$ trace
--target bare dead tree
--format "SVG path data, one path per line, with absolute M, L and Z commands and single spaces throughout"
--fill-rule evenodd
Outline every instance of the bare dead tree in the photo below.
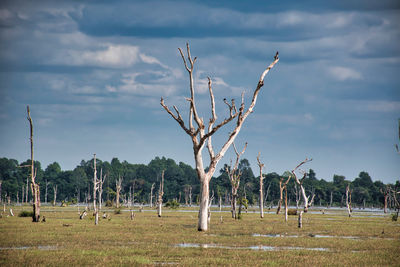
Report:
M 30 126 L 30 138 L 31 158 L 31 162 L 30 166 L 31 170 L 31 188 L 33 200 L 33 214 L 32 218 L 33 222 L 39 222 L 40 214 L 40 190 L 39 185 L 35 182 L 37 171 L 34 166 L 34 156 L 33 135 L 33 125 L 32 118 L 31 118 L 29 106 L 27 106 L 27 118 L 29 122 Z
M 312 159 L 310 159 L 306 158 L 306 159 L 297 165 L 291 172 L 293 174 L 293 178 L 294 176 L 296 182 L 300 187 L 301 192 L 303 197 L 304 206 L 304 210 L 305 214 L 307 212 L 310 205 L 309 204 L 309 196 L 306 195 L 305 189 L 303 185 L 303 182 L 307 175 L 304 171 L 303 173 L 303 177 L 300 179 L 297 178 L 296 172 L 302 165 L 308 162 L 312 161 Z M 314 195 L 312 198 L 313 201 L 314 197 Z
M 150 208 L 154 207 L 153 206 L 153 192 L 155 185 L 155 183 L 153 183 L 151 187 L 150 198 Z
M 333 201 L 333 191 L 330 191 L 330 202 L 329 207 L 332 207 Z
M 271 183 L 272 182 L 269 182 L 266 192 L 264 202 L 265 205 L 267 205 L 267 202 L 269 194 Z
M 119 178 L 116 182 L 116 208 L 119 208 L 120 206 L 120 192 L 122 188 L 122 183 L 123 179 L 120 175 Z
M 193 74 L 196 57 L 192 58 L 190 51 L 189 44 L 187 44 L 187 61 L 183 52 L 179 47 L 180 53 L 185 67 L 189 75 L 190 93 L 191 97 L 187 99 L 190 105 L 189 114 L 189 125 L 186 126 L 180 113 L 177 107 L 173 106 L 175 113 L 170 110 L 165 104 L 162 97 L 160 102 L 162 106 L 191 138 L 193 145 L 193 149 L 197 175 L 200 182 L 200 203 L 198 225 L 198 231 L 207 231 L 208 227 L 207 219 L 208 215 L 207 211 L 209 199 L 209 183 L 216 169 L 217 165 L 233 142 L 238 134 L 245 120 L 253 110 L 259 93 L 261 88 L 264 84 L 264 79 L 267 74 L 279 60 L 277 52 L 272 63 L 266 68 L 260 77 L 259 81 L 253 95 L 249 108 L 245 110 L 244 98 L 242 93 L 242 102 L 238 110 L 233 99 L 230 104 L 225 98 L 224 102 L 227 106 L 229 110 L 229 117 L 224 119 L 221 123 L 216 124 L 217 119 L 214 96 L 212 89 L 212 83 L 211 78 L 208 78 L 208 86 L 211 103 L 211 111 L 212 115 L 207 127 L 197 111 L 195 99 L 194 78 Z M 219 152 L 215 153 L 212 143 L 212 137 L 219 129 L 233 120 L 237 121 L 227 140 L 222 146 Z M 206 172 L 203 161 L 202 150 L 206 144 L 210 161 Z M 196 122 L 197 128 L 195 128 L 193 120 Z
M 240 178 L 242 174 L 241 170 L 238 169 L 240 157 L 245 151 L 247 147 L 247 141 L 242 151 L 242 152 L 239 153 L 236 148 L 235 144 L 233 142 L 233 146 L 236 156 L 236 160 L 234 165 L 232 168 L 232 160 L 230 166 L 226 166 L 226 171 L 230 180 L 231 186 L 231 193 L 232 197 L 231 202 L 231 206 L 232 218 L 237 219 L 238 219 L 238 216 L 236 210 L 237 206 L 238 190 L 240 183 Z
M 188 184 L 184 186 L 185 201 L 185 205 L 188 206 L 189 204 L 189 200 L 191 193 L 191 185 L 188 185 Z
M 298 186 L 296 183 L 293 190 L 294 196 L 295 194 L 296 210 L 298 210 L 301 196 L 299 190 Z
M 348 184 L 346 188 L 346 207 L 348 212 L 348 216 L 350 217 L 352 216 L 352 212 L 351 195 L 353 190 L 350 189 L 350 184 Z
M 260 153 L 259 151 L 257 158 L 258 165 L 260 170 L 260 178 L 259 182 L 260 184 L 259 195 L 260 193 L 259 198 L 260 216 L 262 218 L 264 218 L 263 204 L 264 199 L 263 194 L 263 182 L 264 176 L 263 178 L 262 170 L 264 166 L 264 165 L 260 160 Z
M 97 177 L 96 157 L 96 154 L 94 154 L 94 163 L 93 167 L 94 171 L 93 182 L 93 207 L 95 219 L 95 225 L 99 224 L 98 223 L 99 216 L 98 213 L 97 200 L 97 196 L 99 189 L 100 185 L 100 181 Z
M 102 201 L 103 188 L 103 185 L 107 176 L 105 173 L 103 177 L 102 169 L 101 167 L 100 172 L 100 176 L 98 180 L 98 185 L 99 185 L 98 189 L 99 203 L 99 210 L 103 209 L 102 208 L 103 199 Z
M 22 191 L 21 204 L 25 203 L 24 202 L 24 199 L 25 187 L 23 183 L 22 187 Z
M 45 183 L 45 204 L 47 204 L 48 189 L 49 182 L 48 182 L 46 178 Z
M 287 184 L 288 184 L 291 178 L 291 174 L 290 176 L 289 174 L 285 181 L 285 177 L 281 177 L 279 182 L 280 192 L 280 198 L 278 202 L 278 205 L 276 214 L 279 214 L 281 209 L 281 207 L 283 200 L 283 193 L 286 188 L 287 188 Z M 285 219 L 287 213 L 285 207 Z
M 0 204 L 2 201 L 2 180 L 0 180 Z
M 163 191 L 164 185 L 164 170 L 163 170 L 161 175 L 161 179 L 159 188 L 158 193 L 157 210 L 158 217 L 161 217 L 162 213 L 162 207 L 163 199 L 164 189 Z
M 57 184 L 55 185 L 53 185 L 53 191 L 54 195 L 53 200 L 53 206 L 57 205 L 56 204 L 57 192 Z

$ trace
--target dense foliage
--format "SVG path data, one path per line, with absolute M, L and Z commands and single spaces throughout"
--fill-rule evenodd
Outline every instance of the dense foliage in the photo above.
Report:
M 193 203 L 197 202 L 200 188 L 196 172 L 191 166 L 181 162 L 177 164 L 173 159 L 155 157 L 149 164 L 132 164 L 125 161 L 121 162 L 116 158 L 111 159 L 111 163 L 97 159 L 98 175 L 101 168 L 103 174 L 107 175 L 104 185 L 103 199 L 111 201 L 115 199 L 116 181 L 119 176 L 123 177 L 122 188 L 122 199 L 128 198 L 130 194 L 134 194 L 135 203 L 149 203 L 151 187 L 154 182 L 153 195 L 156 195 L 159 186 L 162 170 L 165 170 L 164 195 L 164 201 L 176 199 L 179 203 L 184 203 L 187 199 L 187 188 L 191 185 Z M 351 182 L 343 176 L 334 175 L 333 181 L 329 182 L 323 179 L 318 179 L 315 172 L 310 169 L 304 182 L 305 187 L 308 193 L 315 192 L 315 205 L 329 205 L 332 197 L 332 205 L 341 205 L 347 184 L 351 183 L 353 189 L 352 200 L 355 205 L 381 206 L 384 200 L 381 190 L 385 189 L 386 185 L 380 181 L 373 181 L 367 172 L 362 172 Z M 41 189 L 41 202 L 45 201 L 47 183 L 47 201 L 52 202 L 54 195 L 53 189 L 57 184 L 57 201 L 84 202 L 90 198 L 92 193 L 93 167 L 93 159 L 87 161 L 83 160 L 75 169 L 63 171 L 57 162 L 50 164 L 43 170 L 39 162 L 34 162 L 37 169 L 37 180 Z M 19 166 L 28 165 L 28 161 L 20 163 L 15 159 L 0 158 L 1 196 L 3 200 L 9 197 L 14 202 L 21 202 L 22 190 L 26 191 L 26 184 L 29 173 L 29 168 Z M 239 168 L 242 173 L 239 191 L 239 195 L 246 198 L 250 204 L 258 203 L 259 187 L 259 177 L 255 176 L 248 160 L 243 158 L 240 163 Z M 229 204 L 230 183 L 224 165 L 217 176 L 211 180 L 210 189 L 217 201 L 221 195 L 223 203 Z M 281 175 L 274 173 L 267 173 L 264 180 L 264 192 L 268 192 L 266 203 L 276 202 L 279 197 L 279 182 Z M 295 184 L 292 178 L 288 186 L 288 193 L 292 206 L 295 202 Z M 395 185 L 389 185 L 393 188 L 400 188 L 400 184 L 398 180 Z M 29 188 L 29 200 L 31 193 Z

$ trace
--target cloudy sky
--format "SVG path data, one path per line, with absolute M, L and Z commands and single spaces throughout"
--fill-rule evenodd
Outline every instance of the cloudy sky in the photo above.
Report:
M 247 105 L 261 73 L 279 50 L 280 61 L 267 76 L 254 112 L 246 121 L 235 143 L 241 148 L 246 140 L 249 144 L 244 156 L 256 168 L 256 156 L 260 150 L 268 172 L 282 173 L 307 157 L 315 159 L 306 167 L 312 168 L 320 179 L 332 180 L 333 174 L 340 174 L 351 180 L 361 171 L 367 171 L 375 181 L 394 182 L 400 177 L 400 155 L 396 154 L 394 145 L 398 140 L 398 120 L 400 116 L 400 6 L 398 0 L 282 1 L 164 1 L 0 1 L 0 157 L 14 158 L 21 161 L 29 158 L 29 126 L 26 117 L 26 105 L 30 105 L 35 128 L 35 156 L 45 167 L 55 160 L 65 169 L 73 169 L 82 159 L 89 160 L 95 152 L 100 159 L 109 161 L 114 157 L 133 163 L 147 163 L 156 156 L 165 156 L 194 165 L 191 140 L 159 104 L 162 95 L 168 105 L 176 105 L 187 118 L 188 78 L 177 48 L 189 41 L 193 57 L 197 56 L 195 79 L 198 105 L 206 121 L 210 115 L 209 102 L 206 87 L 206 76 L 213 78 L 219 120 L 228 115 L 222 98 L 239 98 L 244 90 Z M 215 149 L 219 148 L 232 128 L 228 126 L 215 137 Z M 231 149 L 219 166 L 233 157 Z

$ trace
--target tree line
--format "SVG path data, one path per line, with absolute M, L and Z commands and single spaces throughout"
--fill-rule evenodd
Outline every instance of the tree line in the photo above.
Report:
M 135 203 L 150 203 L 151 191 L 155 200 L 154 196 L 160 185 L 161 174 L 164 170 L 163 201 L 175 200 L 182 204 L 198 204 L 200 197 L 200 184 L 195 170 L 189 165 L 182 162 L 177 163 L 172 159 L 156 157 L 147 164 L 133 164 L 114 158 L 109 162 L 96 159 L 97 171 L 101 171 L 106 177 L 104 182 L 102 200 L 113 203 L 116 199 L 116 182 L 122 178 L 120 199 L 124 201 L 133 196 Z M 385 184 L 379 180 L 373 181 L 369 174 L 363 171 L 351 181 L 340 175 L 334 175 L 332 182 L 317 178 L 316 172 L 310 169 L 306 174 L 303 184 L 308 194 L 313 197 L 314 205 L 329 206 L 343 206 L 347 184 L 352 188 L 352 204 L 359 207 L 382 207 L 387 197 L 389 208 L 391 203 L 390 195 L 385 194 L 388 188 L 400 189 L 400 182 L 398 181 L 394 184 Z M 89 202 L 93 194 L 93 158 L 87 161 L 83 160 L 72 170 L 62 170 L 57 162 L 51 163 L 44 170 L 39 161 L 35 161 L 36 175 L 36 180 L 40 187 L 40 197 L 42 203 L 62 202 Z M 30 165 L 30 160 L 19 163 L 16 159 L 0 158 L 0 191 L 1 201 L 20 203 L 28 202 L 32 199 L 29 181 L 30 169 L 22 166 Z M 238 168 L 241 173 L 238 195 L 243 198 L 251 205 L 259 205 L 259 177 L 255 176 L 249 161 L 245 158 L 240 161 Z M 216 201 L 220 199 L 223 204 L 229 205 L 231 197 L 231 183 L 226 170 L 229 166 L 225 165 L 219 171 L 218 175 L 212 178 L 210 184 L 210 192 Z M 267 207 L 276 205 L 280 197 L 279 180 L 290 175 L 289 171 L 280 175 L 273 172 L 264 174 L 264 202 Z M 300 192 L 295 182 L 291 180 L 287 185 L 289 205 L 295 205 L 301 202 Z

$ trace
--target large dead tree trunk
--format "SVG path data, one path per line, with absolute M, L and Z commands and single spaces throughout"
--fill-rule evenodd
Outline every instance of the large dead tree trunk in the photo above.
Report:
M 352 190 L 350 189 L 350 185 L 348 184 L 346 188 L 346 207 L 348 212 L 348 216 L 351 217 L 352 215 L 351 198 Z
M 260 151 L 257 157 L 257 160 L 260 171 L 260 177 L 259 184 L 260 182 L 259 197 L 259 198 L 260 217 L 263 218 L 264 218 L 263 204 L 264 200 L 263 193 L 263 182 L 264 176 L 263 178 L 262 170 L 264 166 L 264 165 L 260 160 Z
M 120 190 L 121 192 L 123 178 L 120 175 L 119 178 L 116 182 L 116 208 L 119 208 L 120 206 Z
M 161 175 L 161 179 L 158 193 L 157 210 L 158 217 L 161 217 L 162 215 L 162 210 L 163 198 L 164 190 L 163 192 L 164 184 L 164 170 L 163 170 Z
M 228 106 L 230 115 L 219 124 L 215 125 L 217 118 L 215 107 L 214 95 L 212 89 L 212 83 L 210 78 L 208 78 L 208 86 L 211 103 L 211 111 L 212 115 L 207 127 L 197 111 L 195 99 L 194 78 L 193 74 L 194 64 L 197 58 L 192 58 L 189 46 L 187 43 L 187 61 L 181 49 L 179 49 L 184 65 L 189 75 L 190 93 L 190 98 L 187 98 L 190 104 L 189 115 L 189 127 L 186 126 L 180 113 L 176 106 L 173 106 L 175 113 L 170 110 L 164 103 L 164 99 L 161 97 L 161 104 L 164 108 L 190 137 L 192 141 L 196 170 L 198 178 L 200 182 L 200 204 L 198 226 L 198 231 L 207 231 L 208 227 L 207 222 L 207 212 L 209 197 L 209 183 L 216 169 L 217 165 L 233 142 L 238 134 L 245 120 L 253 110 L 259 93 L 261 88 L 264 84 L 264 79 L 267 74 L 279 60 L 277 52 L 272 63 L 264 71 L 260 77 L 259 81 L 253 95 L 249 108 L 245 111 L 244 98 L 242 93 L 242 102 L 238 111 L 233 99 L 230 104 L 225 98 L 224 103 Z M 222 146 L 218 153 L 215 153 L 212 144 L 212 135 L 216 133 L 219 129 L 236 118 L 236 123 L 234 128 L 230 133 L 227 141 Z M 205 145 L 207 145 L 210 161 L 206 172 L 204 166 L 202 152 Z M 193 123 L 193 119 L 197 126 L 197 130 Z
M 36 170 L 34 166 L 34 156 L 33 135 L 33 123 L 31 118 L 29 106 L 27 106 L 27 118 L 29 122 L 30 126 L 30 137 L 31 159 L 31 165 L 30 163 L 31 171 L 31 188 L 33 200 L 33 216 L 32 218 L 33 222 L 39 222 L 40 214 L 40 190 L 39 185 L 35 182 L 36 176 Z
M 306 193 L 303 184 L 303 182 L 307 175 L 304 171 L 303 173 L 303 177 L 300 179 L 297 178 L 296 172 L 302 165 L 310 161 L 312 161 L 312 159 L 309 159 L 307 158 L 299 164 L 291 171 L 296 182 L 300 187 L 300 190 L 303 197 L 304 206 L 304 210 L 305 214 L 307 212 L 310 205 L 309 204 L 309 195 L 308 197 Z M 313 196 L 312 199 L 314 198 Z
M 245 151 L 247 146 L 247 142 L 245 145 L 241 153 L 238 152 L 236 148 L 234 142 L 233 145 L 236 156 L 236 160 L 234 165 L 232 168 L 232 160 L 230 166 L 226 166 L 226 171 L 230 180 L 232 192 L 231 209 L 232 214 L 232 218 L 237 219 L 238 219 L 238 216 L 236 211 L 238 194 L 237 194 L 240 183 L 240 178 L 242 174 L 242 173 L 239 169 L 238 171 L 239 161 L 241 156 Z

